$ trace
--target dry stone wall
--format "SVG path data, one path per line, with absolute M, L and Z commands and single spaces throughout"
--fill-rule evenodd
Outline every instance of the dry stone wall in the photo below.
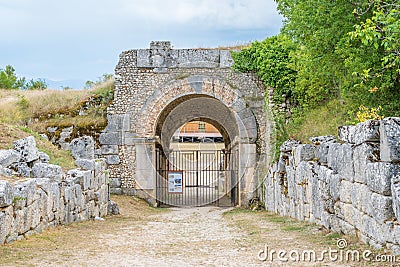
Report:
M 339 128 L 339 142 L 331 136 L 311 138 L 312 144 L 301 144 L 294 140 L 287 141 L 282 145 L 279 161 L 271 167 L 264 185 L 265 191 L 265 205 L 267 210 L 298 219 L 314 222 L 334 231 L 358 236 L 365 242 L 377 248 L 385 247 L 393 250 L 396 254 L 400 254 L 400 118 L 387 118 L 380 121 L 369 121 L 353 126 L 343 126 Z
M 32 234 L 40 232 L 44 229 L 58 225 L 86 220 L 107 215 L 108 208 L 112 208 L 114 213 L 117 208 L 114 204 L 109 207 L 108 176 L 107 166 L 104 160 L 93 159 L 93 140 L 88 137 L 73 140 L 72 144 L 75 146 L 74 153 L 79 156 L 77 163 L 80 168 L 64 172 L 60 166 L 49 164 L 47 155 L 38 151 L 34 138 L 31 136 L 14 142 L 14 148 L 9 150 L 0 150 L 0 171 L 3 176 L 17 175 L 27 177 L 14 183 L 8 182 L 13 179 L 0 180 L 0 244 L 8 243 L 16 240 L 20 240 Z

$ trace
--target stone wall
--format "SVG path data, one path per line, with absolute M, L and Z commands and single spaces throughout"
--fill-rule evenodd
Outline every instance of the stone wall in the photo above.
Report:
M 252 165 L 243 167 L 243 172 L 248 173 L 250 182 L 245 186 L 252 187 L 253 176 L 250 172 L 257 168 L 256 164 L 267 162 L 272 124 L 267 118 L 266 111 L 268 107 L 265 100 L 265 88 L 256 75 L 252 73 L 242 73 L 235 71 L 231 68 L 233 61 L 228 50 L 198 49 L 173 49 L 170 42 L 151 42 L 150 49 L 136 49 L 122 52 L 115 70 L 115 84 L 114 99 L 107 111 L 108 125 L 100 136 L 101 152 L 109 165 L 112 189 L 112 193 L 138 194 L 138 190 L 153 188 L 150 181 L 155 174 L 141 169 L 153 162 L 143 162 L 143 159 L 152 155 L 144 155 L 143 151 L 151 150 L 162 136 L 157 133 L 158 124 L 168 112 L 185 101 L 203 96 L 209 99 L 216 99 L 230 110 L 237 117 L 232 123 L 236 123 L 240 119 L 243 131 L 254 132 L 239 140 L 244 144 L 254 145 L 257 159 L 252 160 Z M 204 116 L 204 110 L 199 111 L 194 109 L 180 113 L 194 114 L 199 113 L 198 117 Z M 231 120 L 217 121 L 222 124 Z M 209 111 L 215 106 L 209 104 Z M 214 114 L 222 114 L 217 110 Z M 172 131 L 177 129 L 168 129 Z
M 387 118 L 381 121 L 369 121 L 353 126 L 343 126 L 339 128 L 340 143 L 331 136 L 310 138 L 311 144 L 301 144 L 296 141 L 286 141 L 281 147 L 281 153 L 278 161 L 270 169 L 264 185 L 265 191 L 265 205 L 267 210 L 301 220 L 311 221 L 333 231 L 357 236 L 363 241 L 377 248 L 385 247 L 391 249 L 396 253 L 400 255 L 400 178 L 400 118 Z
M 64 172 L 59 166 L 48 163 L 49 157 L 37 149 L 33 136 L 14 142 L 14 149 L 6 150 L 0 150 L 0 172 L 4 176 L 9 176 L 8 180 L 0 180 L 0 244 L 8 243 L 16 240 L 20 240 L 32 234 L 40 232 L 48 227 L 86 220 L 107 215 L 109 202 L 108 183 L 108 173 L 104 160 L 93 159 L 93 139 L 88 137 L 73 140 L 74 152 L 77 157 L 77 164 L 80 168 Z M 12 176 L 20 176 L 16 182 L 11 182 L 18 178 Z M 18 173 L 19 168 L 22 172 Z

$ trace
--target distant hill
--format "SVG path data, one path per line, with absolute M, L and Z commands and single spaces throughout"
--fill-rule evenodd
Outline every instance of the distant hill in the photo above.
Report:
M 83 89 L 85 86 L 86 81 L 82 80 L 74 79 L 68 80 L 56 81 L 48 79 L 43 79 L 47 82 L 46 83 L 50 89 L 63 89 L 64 87 L 68 87 L 74 89 Z

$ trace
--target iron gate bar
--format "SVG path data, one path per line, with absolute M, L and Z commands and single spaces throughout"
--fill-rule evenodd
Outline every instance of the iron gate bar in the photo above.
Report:
M 161 205 L 178 206 L 200 206 L 212 204 L 220 206 L 220 199 L 226 199 L 230 197 L 230 202 L 228 205 L 237 205 L 237 193 L 238 189 L 237 182 L 237 153 L 223 150 L 192 150 L 172 151 L 166 156 L 161 149 L 156 149 L 156 166 L 157 170 L 156 191 L 157 202 Z M 168 171 L 177 170 L 183 171 L 183 183 L 182 194 L 174 194 L 168 193 Z

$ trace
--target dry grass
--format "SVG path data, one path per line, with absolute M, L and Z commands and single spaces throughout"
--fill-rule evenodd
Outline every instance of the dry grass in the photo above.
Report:
M 60 91 L 52 90 L 48 90 L 38 91 L 34 90 L 30 91 L 10 90 L 0 90 L 0 122 L 6 123 L 21 124 L 26 123 L 29 118 L 44 116 L 50 116 L 59 113 L 65 114 L 72 110 L 76 109 L 79 103 L 83 101 L 89 97 L 90 93 L 89 91 L 79 90 Z

